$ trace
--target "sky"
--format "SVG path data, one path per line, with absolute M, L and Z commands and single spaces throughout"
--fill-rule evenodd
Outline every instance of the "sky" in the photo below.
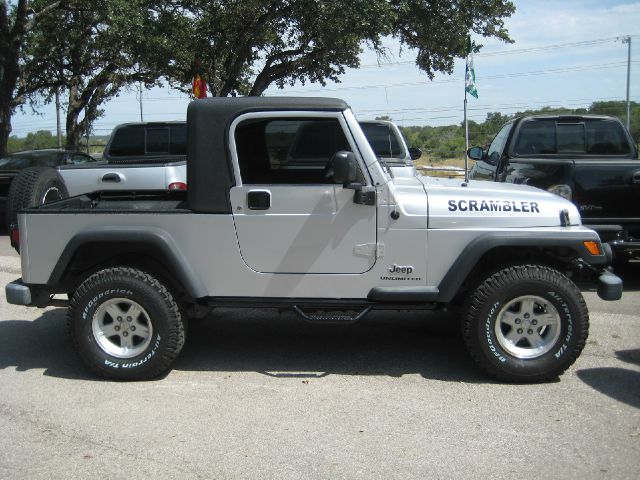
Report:
M 496 40 L 473 37 L 483 47 L 474 59 L 478 99 L 469 96 L 469 119 L 482 122 L 490 112 L 510 113 L 547 106 L 584 107 L 598 100 L 626 100 L 628 47 L 618 37 L 632 36 L 630 97 L 632 101 L 640 102 L 640 1 L 608 0 L 515 0 L 516 13 L 505 21 L 514 43 L 509 45 Z M 452 74 L 437 74 L 432 81 L 414 65 L 415 56 L 409 51 L 400 52 L 397 42 L 389 38 L 385 42 L 391 57 L 380 61 L 372 51 L 362 52 L 360 69 L 349 69 L 339 83 L 296 85 L 284 89 L 268 88 L 266 95 L 339 97 L 349 103 L 358 119 L 364 120 L 386 115 L 402 126 L 461 124 L 463 117 L 465 60 L 457 60 Z M 143 92 L 143 121 L 185 120 L 189 98 L 182 93 L 166 88 L 154 88 Z M 139 93 L 133 89 L 104 104 L 105 115 L 95 123 L 94 134 L 107 135 L 116 124 L 140 121 Z M 46 129 L 56 131 L 55 108 L 51 105 L 43 107 L 36 115 L 28 109 L 13 116 L 13 134 L 23 138 L 29 132 Z

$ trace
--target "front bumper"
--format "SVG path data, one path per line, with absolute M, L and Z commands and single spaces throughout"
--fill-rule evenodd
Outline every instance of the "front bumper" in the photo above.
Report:
M 600 298 L 607 301 L 613 301 L 621 299 L 623 288 L 623 283 L 622 279 L 608 270 L 604 270 L 597 279 L 597 293 Z

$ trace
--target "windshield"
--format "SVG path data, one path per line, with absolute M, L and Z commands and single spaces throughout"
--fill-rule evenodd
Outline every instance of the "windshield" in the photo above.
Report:
M 44 166 L 53 167 L 57 166 L 61 164 L 65 153 L 57 151 L 35 151 L 31 152 L 23 152 L 10 155 L 6 157 L 0 158 L 0 170 L 19 170 L 30 167 Z
M 360 125 L 368 141 L 377 157 L 389 160 L 405 161 L 406 154 L 403 146 L 397 135 L 396 131 L 389 124 L 372 122 L 361 122 Z

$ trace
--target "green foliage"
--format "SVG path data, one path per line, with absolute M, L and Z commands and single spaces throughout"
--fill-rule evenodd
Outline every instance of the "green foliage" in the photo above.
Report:
M 36 105 L 40 101 L 50 102 L 57 88 L 66 96 L 66 116 L 67 148 L 77 148 L 81 138 L 103 113 L 100 107 L 105 101 L 117 95 L 122 88 L 138 81 L 145 81 L 148 85 L 157 80 L 159 74 L 140 68 L 141 59 L 145 52 L 144 24 L 149 21 L 151 13 L 146 10 L 144 0 L 66 0 L 64 6 L 42 19 L 26 38 L 24 75 L 32 82 L 40 86 L 39 95 L 30 97 Z M 48 2 L 44 0 L 33 0 L 35 9 Z
M 454 58 L 466 56 L 465 43 L 468 33 L 510 41 L 503 20 L 514 12 L 515 8 L 510 0 L 459 0 L 455 2 L 439 0 L 267 0 L 18 0 L 14 3 L 3 0 L 0 4 L 0 57 L 7 86 L 0 82 L 0 152 L 4 151 L 10 131 L 10 118 L 16 106 L 29 98 L 34 108 L 51 101 L 56 90 L 66 97 L 67 148 L 76 148 L 82 137 L 102 114 L 101 105 L 134 82 L 144 82 L 147 86 L 166 80 L 175 87 L 188 92 L 195 72 L 202 73 L 213 95 L 261 95 L 271 85 L 282 87 L 298 82 L 337 82 L 347 67 L 357 67 L 363 45 L 371 46 L 382 58 L 388 53 L 382 45 L 382 38 L 390 36 L 396 38 L 402 47 L 417 50 L 417 66 L 431 77 L 438 71 L 452 72 Z M 25 87 L 16 97 L 17 86 Z
M 8 144 L 8 151 L 11 153 L 23 150 L 29 150 L 49 148 L 57 148 L 57 137 L 47 130 L 40 130 L 40 131 L 28 133 L 25 138 L 20 139 L 15 136 L 10 137 Z
M 484 122 L 480 123 L 469 120 L 470 146 L 488 146 L 503 125 L 512 119 L 521 116 L 545 114 L 553 115 L 558 114 L 590 114 L 616 116 L 625 124 L 626 118 L 626 101 L 610 101 L 608 102 L 594 102 L 588 108 L 574 109 L 544 107 L 538 110 L 529 110 L 508 115 L 497 112 L 489 112 Z M 437 127 L 425 126 L 408 126 L 401 129 L 409 145 L 420 148 L 424 153 L 424 158 L 431 162 L 440 162 L 446 159 L 463 158 L 465 149 L 464 124 Z M 631 102 L 631 125 L 630 132 L 636 143 L 640 143 L 640 103 Z
M 387 0 L 237 0 L 233 1 L 215 0 L 149 0 L 148 5 L 154 15 L 144 28 L 147 42 L 147 61 L 175 86 L 188 91 L 195 72 L 202 73 L 213 95 L 261 95 L 272 83 L 280 87 L 296 83 L 337 81 L 346 67 L 358 67 L 362 45 L 371 46 L 382 58 L 388 53 L 382 45 L 382 38 L 389 36 L 396 38 L 403 47 L 417 51 L 417 66 L 431 77 L 438 71 L 452 72 L 455 57 L 466 56 L 466 40 L 470 31 L 482 36 L 510 41 L 503 20 L 514 12 L 515 8 L 509 0 L 469 0 L 449 1 L 403 0 L 391 2 Z
M 40 1 L 35 7 L 27 0 L 8 1 L 2 0 L 0 4 L 0 156 L 5 155 L 11 128 L 11 118 L 16 108 L 25 103 L 26 95 L 38 90 L 39 86 L 29 80 L 23 70 L 24 63 L 23 48 L 27 34 L 44 18 L 60 6 L 61 1 Z

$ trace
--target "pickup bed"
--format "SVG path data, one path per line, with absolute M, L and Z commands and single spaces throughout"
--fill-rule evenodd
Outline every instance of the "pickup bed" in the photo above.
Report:
M 22 278 L 5 287 L 9 303 L 34 306 L 67 305 L 72 342 L 84 362 L 97 374 L 113 379 L 146 379 L 166 373 L 184 345 L 187 319 L 205 315 L 215 307 L 269 307 L 290 309 L 309 322 L 352 323 L 375 309 L 409 310 L 460 307 L 463 338 L 472 357 L 489 375 L 512 382 L 533 382 L 554 379 L 576 360 L 588 338 L 588 310 L 574 280 L 597 289 L 603 300 L 617 300 L 622 294 L 622 281 L 610 271 L 611 252 L 594 231 L 582 226 L 577 208 L 567 200 L 532 187 L 421 177 L 408 165 L 381 165 L 347 104 L 334 98 L 215 98 L 191 102 L 188 111 L 187 179 L 190 188 L 185 192 L 100 192 L 77 196 L 23 211 L 10 237 L 21 246 Z M 51 297 L 62 292 L 70 301 Z
M 640 163 L 635 143 L 619 121 L 613 117 L 597 116 L 534 116 L 515 119 L 501 129 L 486 152 L 477 146 L 468 153 L 477 162 L 470 173 L 471 178 L 530 185 L 550 191 L 570 200 L 578 207 L 584 223 L 598 232 L 603 240 L 610 243 L 617 258 L 627 258 L 640 255 Z

